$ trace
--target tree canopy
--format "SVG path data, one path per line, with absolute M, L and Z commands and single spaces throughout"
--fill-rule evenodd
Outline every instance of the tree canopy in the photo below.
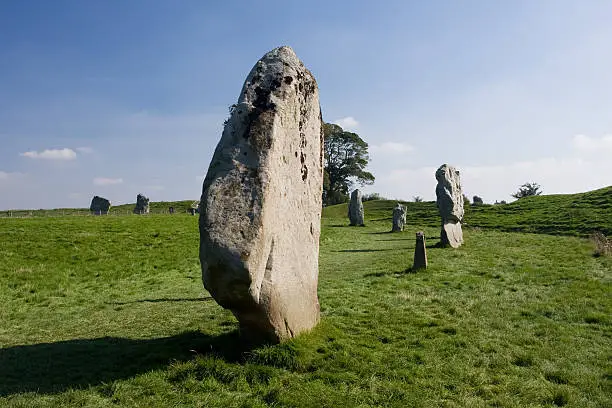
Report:
M 524 183 L 519 189 L 516 193 L 512 194 L 512 197 L 519 199 L 524 197 L 540 195 L 542 194 L 541 187 L 539 184 L 532 182 L 534 183 Z
M 355 133 L 344 131 L 339 125 L 324 123 L 324 152 L 325 156 L 324 169 L 323 203 L 329 205 L 341 203 L 348 200 L 349 189 L 355 184 L 362 185 L 373 184 L 375 177 L 365 169 L 369 161 L 368 144 Z

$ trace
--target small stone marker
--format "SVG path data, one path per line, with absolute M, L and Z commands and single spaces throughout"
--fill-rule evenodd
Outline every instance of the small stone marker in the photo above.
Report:
M 464 198 L 461 187 L 459 171 L 451 166 L 444 164 L 436 171 L 435 176 L 438 182 L 436 189 L 437 205 L 442 219 L 441 238 L 440 237 L 442 246 L 450 246 L 457 249 L 463 242 L 463 237 L 461 225 L 464 213 Z
M 104 215 L 108 214 L 108 212 L 111 206 L 111 202 L 103 197 L 94 196 L 91 202 L 90 207 L 90 211 L 95 215 Z
M 420 231 L 416 233 L 416 240 L 413 266 L 413 270 L 422 269 L 427 269 L 426 241 L 424 233 Z
M 393 219 L 392 232 L 402 232 L 406 223 L 406 207 L 397 202 L 396 206 L 393 210 Z
M 135 207 L 133 211 L 136 214 L 149 214 L 149 198 L 148 198 L 142 194 L 138 194 Z
M 348 215 L 351 226 L 364 226 L 364 210 L 362 200 L 362 195 L 359 189 L 357 189 L 352 192 L 350 201 L 348 209 Z
M 256 63 L 246 79 L 237 103 L 232 109 L 212 159 L 204 182 L 200 205 L 200 256 L 204 286 L 221 306 L 231 310 L 238 320 L 243 333 L 255 341 L 277 342 L 291 338 L 314 327 L 319 321 L 319 304 L 317 296 L 320 224 L 322 205 L 323 164 L 323 134 L 318 88 L 315 78 L 304 66 L 290 47 L 284 46 L 271 51 Z

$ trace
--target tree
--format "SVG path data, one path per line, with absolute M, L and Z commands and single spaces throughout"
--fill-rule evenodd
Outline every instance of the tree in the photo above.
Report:
M 362 185 L 373 184 L 375 177 L 365 169 L 369 161 L 368 144 L 355 133 L 344 131 L 339 125 L 324 123 L 324 152 L 325 156 L 324 167 L 323 200 L 324 205 L 332 205 L 348 201 L 349 189 L 355 184 Z
M 414 202 L 417 203 L 423 202 L 423 198 L 419 196 L 414 196 L 413 199 Z
M 524 183 L 519 189 L 516 193 L 512 194 L 512 197 L 519 199 L 524 197 L 540 195 L 542 194 L 541 187 L 539 184 L 533 182 L 531 183 Z
M 474 195 L 472 201 L 474 205 L 482 205 L 483 203 L 483 199 L 480 197 L 476 195 Z

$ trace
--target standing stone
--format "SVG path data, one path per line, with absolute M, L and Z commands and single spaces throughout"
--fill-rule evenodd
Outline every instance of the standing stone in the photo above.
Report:
M 362 195 L 359 189 L 357 189 L 352 192 L 351 197 L 349 204 L 348 211 L 348 215 L 351 226 L 364 226 L 364 210 L 362 200 Z
M 444 247 L 449 245 L 454 248 L 460 247 L 463 242 L 463 236 L 461 226 L 464 213 L 464 200 L 460 180 L 460 175 L 458 170 L 451 166 L 444 164 L 436 171 L 435 176 L 438 182 L 436 189 L 437 205 L 442 219 L 441 238 L 441 243 Z
M 428 268 L 427 267 L 426 240 L 425 237 L 424 232 L 416 232 L 416 239 L 415 250 L 414 255 L 413 270 L 424 269 Z
M 291 338 L 314 327 L 319 321 L 319 304 L 317 296 L 319 245 L 323 174 L 323 134 L 317 82 L 290 47 L 284 46 L 271 51 L 255 64 L 244 84 L 237 104 L 233 106 L 205 178 L 200 203 L 200 256 L 204 286 L 221 306 L 231 310 L 238 320 L 242 331 L 254 341 L 262 340 L 276 342 Z
M 135 207 L 133 211 L 136 214 L 149 214 L 149 198 L 148 198 L 142 194 L 138 194 Z
M 199 214 L 200 203 L 199 199 L 198 201 L 195 201 L 192 203 L 189 211 L 192 215 Z
M 94 196 L 91 202 L 90 207 L 90 211 L 95 215 L 104 215 L 108 214 L 108 212 L 111 206 L 111 202 L 103 197 Z
M 402 232 L 406 223 L 406 207 L 397 202 L 396 206 L 393 210 L 393 219 L 392 232 Z

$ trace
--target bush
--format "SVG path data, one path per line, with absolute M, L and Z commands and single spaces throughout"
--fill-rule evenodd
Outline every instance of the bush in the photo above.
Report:
M 381 200 L 386 200 L 386 198 L 382 197 L 381 197 L 379 193 L 370 193 L 372 194 L 367 194 L 362 197 L 362 201 L 366 201 Z
M 474 195 L 472 201 L 474 205 L 482 205 L 483 203 L 483 199 L 480 197 L 476 195 Z

